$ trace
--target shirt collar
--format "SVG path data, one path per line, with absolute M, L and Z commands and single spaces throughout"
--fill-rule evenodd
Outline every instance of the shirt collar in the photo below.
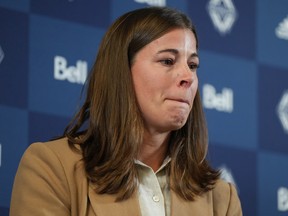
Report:
M 171 161 L 171 157 L 169 156 L 167 156 L 164 160 L 161 166 L 160 167 L 155 173 L 157 173 L 164 169 L 170 162 Z M 152 169 L 152 168 L 139 160 L 136 159 L 134 160 L 135 164 L 136 164 L 142 167 L 146 167 L 147 168 Z

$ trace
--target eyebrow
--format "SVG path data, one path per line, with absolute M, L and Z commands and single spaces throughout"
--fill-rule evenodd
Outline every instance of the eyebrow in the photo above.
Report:
M 177 54 L 179 54 L 179 51 L 176 49 L 163 49 L 165 50 L 161 50 L 156 53 L 158 54 L 167 52 L 172 53 L 176 55 Z M 198 54 L 195 52 L 191 54 L 190 57 L 194 57 L 199 58 Z

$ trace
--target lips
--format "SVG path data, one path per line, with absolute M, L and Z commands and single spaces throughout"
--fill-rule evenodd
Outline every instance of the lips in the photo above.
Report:
M 189 100 L 184 99 L 180 98 L 167 98 L 167 100 L 176 101 L 176 102 L 185 103 L 189 105 L 190 105 Z

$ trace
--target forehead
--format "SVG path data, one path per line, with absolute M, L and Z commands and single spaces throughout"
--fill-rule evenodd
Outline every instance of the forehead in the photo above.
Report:
M 174 29 L 166 33 L 159 38 L 155 40 L 147 45 L 151 47 L 149 48 L 155 47 L 153 48 L 160 49 L 165 47 L 168 48 L 187 49 L 191 49 L 194 53 L 196 50 L 196 39 L 194 33 L 189 29 Z

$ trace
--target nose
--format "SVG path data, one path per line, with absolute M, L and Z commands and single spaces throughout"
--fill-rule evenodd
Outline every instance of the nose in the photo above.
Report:
M 188 66 L 189 65 L 183 65 L 179 70 L 177 74 L 177 83 L 178 87 L 187 88 L 188 88 L 192 85 L 194 77 L 194 73 L 196 72 L 192 72 Z

